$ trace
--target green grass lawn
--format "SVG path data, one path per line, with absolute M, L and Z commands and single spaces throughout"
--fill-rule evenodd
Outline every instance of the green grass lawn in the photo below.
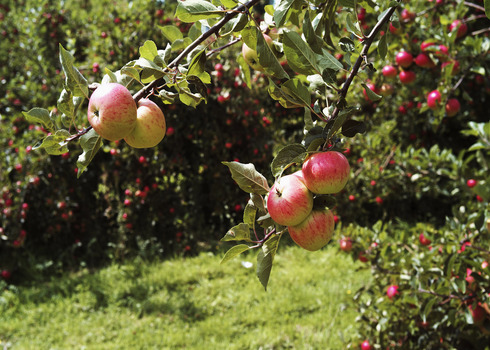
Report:
M 192 258 L 170 260 L 157 263 L 145 263 L 137 260 L 123 265 L 114 265 L 93 273 L 86 272 L 30 287 L 19 287 L 0 293 L 0 348 L 15 349 L 240 349 L 341 349 L 356 330 L 355 311 L 347 305 L 353 292 L 370 279 L 368 271 L 356 271 L 357 263 L 353 263 L 350 257 L 332 247 L 313 253 L 294 247 L 281 247 L 277 254 L 267 292 L 262 287 L 255 274 L 255 253 L 239 256 L 225 265 L 220 265 L 221 256 L 205 254 Z M 242 264 L 245 260 L 254 263 L 253 268 L 246 268 Z

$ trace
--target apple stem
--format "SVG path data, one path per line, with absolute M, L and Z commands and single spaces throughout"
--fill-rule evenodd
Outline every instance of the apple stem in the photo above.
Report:
M 81 130 L 76 134 L 73 135 L 66 139 L 65 138 L 65 142 L 69 142 L 77 139 L 89 132 L 92 128 L 92 126 L 90 126 L 86 128 Z

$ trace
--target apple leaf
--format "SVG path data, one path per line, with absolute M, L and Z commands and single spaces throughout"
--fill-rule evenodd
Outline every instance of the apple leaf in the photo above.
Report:
M 240 71 L 242 72 L 243 78 L 248 88 L 251 89 L 252 85 L 250 68 L 248 64 L 245 61 L 241 53 L 237 58 L 237 62 L 240 66 L 241 67 Z
M 45 137 L 40 145 L 36 145 L 33 149 L 44 148 L 47 153 L 51 155 L 60 155 L 64 153 L 68 152 L 68 142 L 64 141 L 72 135 L 65 129 L 61 129 L 52 134 Z
M 484 0 L 484 5 L 485 13 L 488 19 L 489 18 L 490 20 L 490 0 Z
M 206 1 L 200 0 L 188 0 L 184 1 L 179 1 L 176 11 L 175 16 L 179 18 L 183 22 L 190 23 L 199 21 L 205 19 L 217 18 L 224 15 L 224 11 L 219 9 L 211 3 Z
M 248 193 L 253 193 L 261 195 L 267 194 L 270 190 L 269 186 L 265 177 L 256 170 L 254 164 L 245 164 L 234 161 L 232 162 L 222 162 L 222 164 L 227 165 L 230 170 L 232 177 L 238 185 L 242 190 Z
M 243 13 L 240 13 L 240 14 L 233 18 L 228 22 L 220 29 L 219 34 L 221 37 L 225 37 L 230 34 L 234 32 L 239 32 L 245 28 L 245 27 L 248 23 L 248 18 L 247 14 Z
M 286 22 L 287 16 L 287 15 L 295 0 L 281 0 L 278 4 L 276 3 L 273 17 L 276 25 L 277 27 L 281 27 Z
M 334 44 L 331 39 L 332 28 L 334 28 L 335 18 L 337 8 L 338 0 L 330 0 L 326 2 L 326 3 L 323 9 L 322 16 L 323 23 L 325 23 L 324 33 L 323 38 L 326 43 L 332 47 L 334 47 Z
M 190 75 L 194 75 L 198 77 L 202 82 L 206 84 L 210 84 L 211 82 L 211 78 L 209 74 L 205 71 L 206 57 L 206 50 L 202 50 L 192 58 L 187 74 L 190 76 Z
M 317 63 L 317 56 L 297 32 L 286 30 L 285 29 L 283 39 L 283 48 L 288 61 L 288 65 L 295 71 L 301 74 L 309 75 L 320 74 L 321 70 Z
M 252 200 L 249 200 L 246 206 L 245 207 L 243 215 L 243 223 L 248 225 L 253 228 L 255 226 L 255 222 L 258 208 L 255 205 Z
M 88 85 L 87 81 L 74 65 L 74 58 L 60 43 L 59 47 L 60 51 L 60 62 L 62 66 L 63 70 L 65 74 L 65 87 L 75 96 L 84 97 L 89 98 Z
M 297 163 L 302 163 L 307 155 L 306 150 L 304 146 L 300 144 L 289 144 L 281 149 L 273 160 L 271 164 L 271 170 L 274 177 L 279 177 L 283 172 L 287 168 L 292 164 Z
M 39 108 L 33 108 L 27 112 L 22 112 L 27 121 L 42 124 L 46 129 L 50 131 L 54 130 L 54 124 L 50 117 L 49 111 L 45 109 Z
M 242 241 L 242 240 L 246 241 L 251 242 L 250 235 L 250 227 L 248 224 L 244 223 L 240 223 L 229 230 L 221 240 L 222 241 Z
M 388 50 L 387 43 L 387 39 L 386 39 L 388 34 L 385 33 L 380 39 L 378 43 L 378 48 L 377 46 L 378 53 L 381 59 L 385 59 Z
M 287 81 L 281 85 L 281 90 L 287 94 L 287 95 L 291 96 L 293 101 L 298 101 L 298 104 L 302 104 L 305 106 L 311 106 L 311 95 L 309 90 L 303 85 L 299 79 L 294 78 Z
M 326 139 L 329 140 L 342 126 L 347 118 L 348 117 L 361 109 L 357 108 L 359 107 L 348 107 L 340 111 L 332 125 L 329 123 L 324 129 L 328 130 Z
M 225 7 L 229 9 L 231 9 L 239 4 L 237 2 L 233 0 L 220 0 L 220 3 Z
M 361 84 L 365 90 L 368 97 L 370 101 L 375 102 L 381 100 L 382 96 L 377 94 L 370 89 L 365 83 L 361 83 Z
M 347 137 L 353 137 L 358 133 L 362 134 L 365 133 L 366 129 L 366 124 L 363 122 L 358 121 L 354 120 L 348 120 L 343 123 L 342 128 L 342 135 L 346 136 Z
M 322 50 L 323 40 L 316 34 L 311 22 L 308 11 L 306 11 L 303 22 L 303 32 L 307 42 L 315 53 L 320 54 L 322 54 Z
M 78 170 L 77 177 L 80 177 L 83 172 L 85 171 L 97 152 L 100 148 L 102 144 L 102 138 L 94 131 L 96 130 L 91 129 L 87 133 L 80 137 L 80 146 L 82 147 L 83 153 L 78 157 L 77 164 Z
M 176 40 L 181 39 L 183 39 L 183 35 L 181 31 L 178 27 L 170 25 L 166 25 L 168 26 L 159 26 L 159 27 L 162 32 L 162 33 L 169 42 L 172 43 Z
M 303 107 L 303 103 L 294 99 L 284 91 L 278 86 L 275 84 L 273 80 L 269 78 L 269 85 L 268 90 L 269 94 L 273 99 L 278 101 L 284 108 L 296 108 Z
M 222 259 L 220 263 L 221 264 L 225 263 L 242 253 L 252 248 L 245 244 L 239 244 L 229 249 L 225 254 Z
M 279 242 L 281 235 L 274 235 L 266 241 L 262 246 L 258 254 L 257 259 L 257 276 L 259 279 L 265 290 L 267 290 L 267 287 L 273 263 L 274 258 L 278 248 Z

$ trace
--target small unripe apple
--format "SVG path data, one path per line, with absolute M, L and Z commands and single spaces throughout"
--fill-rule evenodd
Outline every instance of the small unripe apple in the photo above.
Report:
M 439 91 L 437 90 L 432 90 L 427 96 L 427 101 L 428 107 L 432 109 L 436 109 L 440 107 L 441 99 L 441 95 Z
M 269 192 L 267 200 L 267 208 L 272 219 L 277 223 L 284 226 L 293 226 L 299 224 L 306 219 L 311 212 L 313 207 L 313 195 L 308 189 L 302 176 L 301 171 L 284 176 L 277 180 Z
M 242 49 L 242 54 L 245 61 L 249 66 L 255 70 L 260 71 L 264 71 L 264 68 L 259 62 L 258 54 L 256 50 L 254 50 L 248 46 L 244 43 L 243 42 Z M 266 34 L 263 34 L 265 40 L 269 47 L 271 47 L 273 41 L 271 37 Z
M 383 76 L 389 79 L 393 79 L 397 76 L 398 72 L 398 71 L 395 66 L 389 65 L 387 65 L 383 67 L 382 72 Z
M 315 153 L 308 157 L 303 164 L 302 169 L 303 174 L 307 188 L 312 192 L 316 194 L 331 194 L 340 192 L 345 186 L 349 178 L 350 172 L 350 166 L 348 160 L 342 153 L 335 151 L 323 152 Z
M 399 76 L 400 82 L 403 84 L 409 84 L 415 81 L 416 77 L 416 75 L 413 71 L 403 70 L 401 72 L 400 70 Z
M 400 66 L 404 68 L 408 68 L 412 63 L 413 61 L 413 57 L 409 52 L 405 51 L 401 51 L 396 55 L 395 59 L 396 63 Z
M 333 213 L 328 208 L 323 210 L 312 210 L 308 217 L 299 224 L 294 226 L 288 226 L 289 233 L 294 242 L 304 249 L 311 251 L 315 251 L 320 249 L 326 245 L 331 240 L 334 230 L 335 225 Z
M 396 285 L 390 285 L 388 288 L 386 293 L 388 298 L 391 299 L 393 299 L 398 293 L 398 288 L 400 288 Z
M 424 53 L 421 53 L 415 57 L 414 61 L 417 66 L 424 68 L 431 68 L 435 67 L 435 63 L 432 60 L 428 55 Z
M 134 128 L 124 139 L 131 147 L 138 148 L 148 148 L 156 146 L 157 144 L 161 142 L 165 135 L 166 129 L 166 123 L 164 115 L 162 111 L 158 105 L 149 99 L 141 99 L 138 103 L 136 124 Z
M 460 109 L 460 105 L 459 100 L 455 98 L 450 98 L 452 99 L 448 99 L 445 108 L 447 115 L 447 116 L 451 117 L 456 115 L 459 111 Z
M 115 141 L 123 138 L 129 134 L 134 128 L 136 124 L 137 112 L 136 104 L 131 94 L 126 87 L 117 83 L 107 83 L 99 86 L 90 96 L 88 108 L 88 120 L 95 132 L 103 138 L 111 141 Z

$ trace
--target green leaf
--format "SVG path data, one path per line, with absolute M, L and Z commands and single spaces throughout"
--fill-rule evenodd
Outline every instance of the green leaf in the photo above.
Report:
M 255 222 L 258 208 L 255 205 L 252 200 L 249 200 L 244 210 L 243 219 L 243 223 L 247 224 L 251 227 L 253 228 L 255 226 Z
M 224 11 L 219 9 L 209 2 L 201 0 L 187 0 L 185 1 L 179 1 L 176 11 L 175 16 L 179 18 L 183 22 L 190 23 L 199 21 L 205 19 L 217 18 L 224 15 Z
M 307 154 L 304 146 L 300 144 L 290 144 L 280 149 L 278 153 L 271 163 L 271 169 L 273 176 L 277 178 L 282 174 L 284 170 L 292 164 L 297 163 L 302 163 L 306 157 Z
M 60 60 L 63 70 L 65 74 L 65 87 L 75 96 L 77 96 L 89 98 L 88 85 L 87 81 L 74 65 L 74 58 L 60 43 L 59 47 L 60 51 Z
M 48 110 L 40 108 L 33 108 L 27 112 L 22 112 L 24 116 L 28 122 L 39 123 L 43 125 L 47 130 L 51 131 L 54 129 L 54 125 L 52 119 L 51 121 L 50 115 Z
M 322 51 L 322 55 L 317 55 L 318 61 L 318 65 L 320 69 L 322 72 L 326 69 L 331 69 L 337 71 L 343 69 L 343 65 L 332 55 L 327 51 L 324 48 Z
M 311 104 L 311 95 L 308 89 L 303 85 L 299 79 L 294 78 L 287 81 L 281 85 L 281 90 L 283 91 L 288 95 L 292 97 L 294 102 L 298 101 L 298 104 L 302 104 L 308 108 Z
M 229 230 L 221 240 L 222 241 L 242 241 L 242 240 L 246 241 L 251 242 L 250 235 L 250 227 L 249 225 L 244 223 L 240 223 Z
M 248 23 L 248 18 L 247 14 L 243 13 L 239 13 L 236 17 L 233 18 L 228 22 L 220 29 L 219 34 L 222 38 L 234 32 L 239 32 L 245 28 Z
M 140 57 L 144 58 L 150 61 L 153 61 L 158 54 L 158 50 L 156 44 L 151 40 L 147 40 L 139 49 Z
M 190 64 L 187 74 L 190 75 L 194 75 L 200 78 L 202 82 L 206 84 L 210 84 L 211 82 L 211 78 L 209 74 L 205 71 L 206 57 L 206 50 L 202 50 L 193 57 Z
M 308 131 L 315 126 L 314 125 L 312 118 L 312 114 L 310 108 L 309 108 L 305 106 L 304 109 L 304 125 L 305 123 L 304 130 L 306 131 Z
M 195 108 L 203 101 L 205 101 L 205 98 L 199 93 L 192 92 L 189 87 L 189 84 L 186 79 L 185 81 L 182 81 L 176 86 L 178 90 L 179 94 L 179 98 L 181 102 L 191 107 Z
M 363 122 L 358 121 L 354 120 L 346 120 L 342 125 L 342 135 L 346 136 L 347 137 L 353 137 L 357 134 L 359 133 L 361 134 L 365 133 L 366 129 L 366 124 Z
M 272 98 L 276 100 L 285 108 L 295 108 L 302 107 L 303 103 L 302 102 L 295 99 L 275 84 L 273 80 L 269 78 L 269 85 L 268 90 L 269 94 Z
M 342 51 L 351 53 L 355 51 L 355 45 L 353 41 L 349 38 L 348 37 L 344 37 L 339 40 L 339 45 Z
M 337 204 L 337 201 L 335 197 L 331 195 L 316 195 L 314 199 L 314 208 L 317 210 L 321 210 L 330 209 L 334 208 Z
M 231 9 L 238 5 L 238 2 L 237 2 L 233 0 L 220 0 L 220 3 L 226 8 Z
M 484 5 L 485 13 L 488 19 L 489 18 L 490 20 L 490 0 L 484 0 Z
M 255 193 L 261 195 L 267 194 L 270 190 L 269 186 L 265 177 L 256 170 L 254 164 L 245 164 L 233 161 L 234 162 L 222 162 L 222 164 L 228 166 L 233 178 L 240 188 L 244 191 L 248 193 Z
M 357 22 L 354 24 L 351 17 L 351 13 L 346 16 L 346 27 L 347 31 L 356 36 L 360 38 L 362 38 L 362 33 L 359 26 Z
M 281 0 L 278 4 L 276 3 L 275 7 L 275 11 L 273 16 L 275 23 L 277 27 L 281 27 L 286 22 L 287 16 L 287 15 L 293 4 L 295 0 Z
M 83 172 L 85 171 L 97 152 L 100 148 L 102 144 L 102 138 L 92 129 L 80 137 L 80 145 L 83 151 L 78 158 L 77 162 L 77 166 L 78 170 L 77 177 L 80 177 Z
M 426 304 L 421 315 L 421 317 L 425 320 L 430 313 L 432 309 L 432 308 L 435 303 L 437 299 L 435 297 L 431 297 Z M 422 311 L 422 308 L 421 309 Z
M 159 26 L 160 30 L 161 28 L 162 33 L 169 42 L 172 43 L 176 40 L 184 38 L 182 33 L 180 29 L 175 26 L 170 25 L 166 26 Z
M 321 74 L 321 70 L 317 63 L 317 57 L 312 50 L 299 34 L 293 31 L 285 30 L 283 38 L 283 49 L 288 61 L 288 65 L 296 72 L 307 75 Z
M 331 39 L 332 28 L 335 28 L 334 23 L 335 23 L 336 13 L 338 1 L 336 0 L 327 0 L 323 7 L 322 18 L 323 23 L 325 23 L 324 33 L 323 38 L 326 43 L 332 47 L 334 47 L 334 44 Z
M 365 83 L 361 83 L 361 84 L 365 90 L 368 97 L 370 101 L 375 102 L 381 100 L 382 96 L 377 94 L 370 89 Z
M 340 111 L 336 118 L 334 122 L 331 126 L 328 125 L 325 127 L 328 131 L 327 136 L 327 140 L 331 138 L 342 126 L 347 118 L 348 117 L 358 111 L 359 111 L 359 108 L 355 107 L 350 107 L 344 109 Z
M 380 58 L 384 60 L 387 54 L 388 49 L 387 45 L 387 41 L 386 36 L 387 38 L 387 33 L 386 33 L 380 38 L 377 49 L 379 54 Z
M 223 257 L 220 263 L 221 264 L 225 263 L 229 261 L 235 257 L 248 250 L 251 249 L 248 245 L 244 244 L 240 244 L 233 247 L 228 250 Z
M 240 54 L 237 58 L 237 62 L 240 66 L 241 67 L 240 71 L 242 72 L 243 76 L 243 78 L 248 88 L 251 89 L 252 85 L 252 81 L 251 76 L 250 67 L 245 61 L 242 55 Z
M 68 142 L 65 140 L 71 136 L 71 135 L 66 129 L 61 129 L 52 134 L 45 137 L 40 145 L 33 148 L 40 148 L 44 148 L 47 153 L 51 155 L 60 155 L 68 152 Z
M 143 57 L 140 57 L 134 64 L 142 68 L 141 75 L 141 81 L 144 83 L 148 83 L 160 78 L 164 75 L 164 70 L 152 61 L 149 60 Z
M 257 259 L 257 276 L 259 279 L 265 290 L 267 290 L 267 287 L 269 280 L 274 258 L 277 251 L 279 242 L 281 235 L 275 235 L 270 238 L 262 245 L 261 250 L 258 254 Z
M 306 11 L 303 22 L 303 33 L 305 37 L 307 42 L 315 53 L 320 54 L 322 54 L 322 50 L 323 42 L 321 38 L 316 34 L 311 22 L 308 11 Z

